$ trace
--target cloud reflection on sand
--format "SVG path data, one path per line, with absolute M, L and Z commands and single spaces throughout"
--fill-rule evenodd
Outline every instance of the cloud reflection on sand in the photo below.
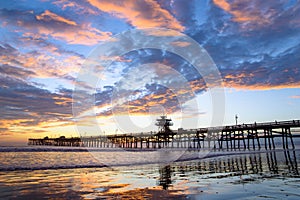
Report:
M 29 170 L 4 171 L 0 172 L 0 198 L 21 199 L 31 198 L 46 199 L 52 198 L 59 199 L 97 199 L 101 198 L 110 199 L 114 199 L 118 198 L 125 199 L 182 199 L 189 197 L 198 199 L 205 198 L 231 198 L 235 197 L 242 198 L 251 197 L 255 198 L 263 196 L 272 198 L 299 197 L 298 184 L 300 180 L 298 164 L 300 151 L 272 151 L 270 152 L 260 152 L 249 154 L 230 155 L 207 158 L 206 159 L 172 163 L 164 165 L 152 165 L 122 166 L 113 168 L 87 168 L 65 169 Z

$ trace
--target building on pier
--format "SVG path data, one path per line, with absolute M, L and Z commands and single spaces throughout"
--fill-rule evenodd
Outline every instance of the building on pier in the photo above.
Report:
M 168 144 L 174 137 L 175 134 L 176 136 L 176 132 L 172 131 L 170 127 L 171 126 L 173 126 L 173 124 L 172 120 L 167 118 L 167 116 L 161 116 L 160 118 L 156 120 L 156 124 L 154 125 L 158 126 L 158 133 L 155 134 L 156 137 L 158 142 L 165 142 L 163 143 Z

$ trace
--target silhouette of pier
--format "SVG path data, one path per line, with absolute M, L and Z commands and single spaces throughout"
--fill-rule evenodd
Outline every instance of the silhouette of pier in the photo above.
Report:
M 83 144 L 82 139 L 78 137 L 67 138 L 64 136 L 62 136 L 58 138 L 52 138 L 46 137 L 37 139 L 29 138 L 28 141 L 28 145 L 49 146 L 72 146 L 76 147 L 83 146 Z
M 185 130 L 181 128 L 177 130 L 171 130 L 172 122 L 164 116 L 162 116 L 157 121 L 156 125 L 160 128 L 158 132 L 120 134 L 92 136 L 66 138 L 62 136 L 58 138 L 51 138 L 47 137 L 40 139 L 36 139 L 32 138 L 28 139 L 28 145 L 40 145 L 63 146 L 76 146 L 102 148 L 117 148 L 140 149 L 174 148 L 197 149 L 205 148 L 224 149 L 259 149 L 263 148 L 268 149 L 274 149 L 280 145 L 284 149 L 295 149 L 293 138 L 300 137 L 300 130 L 292 131 L 300 127 L 300 120 L 279 121 L 272 122 L 245 124 L 239 124 L 226 126 L 192 129 Z

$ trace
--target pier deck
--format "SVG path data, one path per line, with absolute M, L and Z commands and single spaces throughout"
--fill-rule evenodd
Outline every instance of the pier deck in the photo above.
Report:
M 105 136 L 101 135 L 97 136 L 90 136 L 70 138 L 65 138 L 64 136 L 57 138 L 48 138 L 48 137 L 37 139 L 32 138 L 28 139 L 28 145 L 40 145 L 63 146 L 80 146 L 102 148 L 138 148 L 142 149 L 159 148 L 187 148 L 194 149 L 207 148 L 230 149 L 258 149 L 262 148 L 269 149 L 275 149 L 279 142 L 283 149 L 295 149 L 293 138 L 300 137 L 300 120 L 290 120 L 288 121 L 281 121 L 247 124 L 242 124 L 226 126 L 203 128 L 185 130 L 185 129 L 172 130 L 172 133 L 164 135 L 163 132 L 157 132 L 135 133 L 109 135 Z

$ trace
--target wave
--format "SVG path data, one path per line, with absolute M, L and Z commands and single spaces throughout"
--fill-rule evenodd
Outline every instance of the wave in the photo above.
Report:
M 0 152 L 88 152 L 93 151 L 97 152 L 97 151 L 101 152 L 105 152 L 124 151 L 124 149 L 118 148 L 100 148 L 82 147 L 64 147 L 46 146 L 40 146 L 34 147 L 28 146 L 30 147 L 0 147 Z
M 89 168 L 120 167 L 125 166 L 123 167 L 134 166 L 146 165 L 161 164 L 170 164 L 168 163 L 160 162 L 148 160 L 149 161 L 140 161 L 130 162 L 130 161 L 123 163 L 120 162 L 116 163 L 109 163 L 105 164 L 98 162 L 100 163 L 86 164 L 69 164 L 48 166 L 31 166 L 33 165 L 27 166 L 0 166 L 0 172 L 11 171 L 23 171 L 46 170 L 51 170 L 68 169 Z M 259 151 L 222 151 L 210 152 L 207 154 L 203 154 L 203 156 L 201 156 L 201 151 L 188 151 L 176 160 L 174 163 L 189 161 L 194 161 L 208 159 L 213 159 L 219 157 L 237 156 L 241 155 L 252 154 L 257 154 L 275 152 L 281 152 L 284 150 L 261 150 Z M 291 151 L 298 151 L 296 150 L 288 150 Z
M 108 167 L 105 165 L 101 165 L 101 164 L 99 165 L 79 165 L 61 166 L 51 166 L 33 167 L 14 167 L 0 168 L 0 172 L 15 171 L 27 171 L 44 170 L 49 170 L 66 169 L 70 169 L 87 168 L 99 168 Z
M 0 145 L 0 152 L 146 152 L 161 151 L 165 150 L 172 149 L 172 151 L 200 151 L 205 150 L 214 151 L 214 149 L 212 148 L 203 148 L 199 149 L 195 148 L 162 148 L 160 149 L 156 148 L 151 148 L 147 149 L 147 148 L 142 149 L 138 148 L 108 148 L 86 147 L 74 147 L 52 146 L 32 146 L 10 147 L 1 147 Z M 227 152 L 239 150 L 237 149 L 228 150 L 224 149 L 220 149 L 217 151 L 227 151 Z M 295 145 L 296 149 L 300 149 L 300 145 Z M 282 148 L 278 148 L 275 150 L 282 150 Z M 248 152 L 251 151 L 246 149 L 246 150 L 243 150 Z M 263 148 L 259 151 L 263 152 Z M 243 151 L 242 149 L 238 151 Z

